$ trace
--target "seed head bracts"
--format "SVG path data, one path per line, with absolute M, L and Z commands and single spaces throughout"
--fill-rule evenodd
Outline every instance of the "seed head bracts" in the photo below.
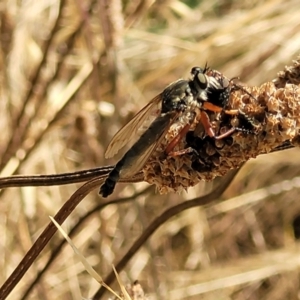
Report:
M 204 131 L 200 122 L 196 120 L 187 135 L 179 143 L 174 151 L 190 148 L 195 150 L 176 156 L 167 156 L 163 150 L 178 133 L 183 126 L 180 122 L 174 123 L 170 128 L 164 140 L 156 149 L 144 167 L 143 171 L 145 181 L 155 185 L 160 193 L 166 193 L 172 191 L 179 191 L 195 185 L 202 180 L 209 181 L 218 176 L 223 176 L 230 170 L 238 167 L 244 162 L 261 154 L 269 153 L 285 145 L 299 145 L 300 135 L 300 84 L 300 62 L 296 61 L 294 67 L 286 68 L 286 72 L 280 72 L 277 80 L 265 83 L 258 87 L 250 87 L 244 86 L 239 88 L 231 81 L 232 91 L 226 109 L 238 110 L 237 115 L 230 115 L 223 113 L 209 113 L 215 131 L 220 134 L 233 127 L 240 128 L 230 136 L 220 140 L 218 140 L 204 136 Z

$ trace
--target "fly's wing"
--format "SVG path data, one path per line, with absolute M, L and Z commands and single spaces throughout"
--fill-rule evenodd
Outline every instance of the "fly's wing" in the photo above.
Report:
M 175 121 L 179 114 L 178 112 L 172 111 L 174 112 L 166 113 L 163 115 L 158 117 L 151 125 L 148 129 L 141 137 L 133 146 L 132 149 L 127 152 L 126 163 L 120 172 L 120 178 L 127 178 L 132 176 L 139 172 L 142 169 L 153 152 L 162 140 L 169 129 L 171 124 Z
M 131 145 L 135 143 L 139 138 L 147 129 L 147 125 L 151 124 L 151 123 L 161 112 L 161 104 L 162 100 L 161 93 L 154 98 L 142 109 L 134 116 L 132 120 L 119 130 L 112 139 L 106 150 L 105 155 L 106 159 L 112 157 L 122 148 L 126 145 L 130 144 Z
M 121 171 L 120 173 L 120 177 L 121 179 L 126 178 L 128 178 L 138 173 L 144 166 L 154 150 L 157 147 L 158 143 L 154 143 L 143 153 L 137 157 L 133 165 L 124 167 Z

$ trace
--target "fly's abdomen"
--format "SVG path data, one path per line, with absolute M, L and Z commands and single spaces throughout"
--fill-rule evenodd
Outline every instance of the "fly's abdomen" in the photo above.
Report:
M 109 196 L 113 191 L 117 182 L 120 178 L 124 178 L 129 177 L 135 174 L 142 169 L 147 160 L 148 156 L 147 154 L 152 152 L 153 148 L 156 143 L 160 138 L 168 127 L 169 126 L 172 114 L 163 114 L 157 118 L 152 122 L 150 126 L 139 139 L 125 154 L 120 161 L 116 164 L 115 168 L 111 171 L 103 185 L 101 187 L 99 193 L 104 197 Z

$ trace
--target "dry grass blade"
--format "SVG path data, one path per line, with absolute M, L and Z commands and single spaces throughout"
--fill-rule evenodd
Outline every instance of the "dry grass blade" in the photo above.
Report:
M 211 218 L 211 217 L 231 211 L 239 208 L 243 206 L 255 205 L 257 202 L 265 200 L 267 198 L 275 195 L 276 196 L 288 191 L 295 189 L 300 189 L 300 177 L 295 177 L 290 180 L 285 180 L 269 186 L 249 192 L 232 198 L 226 201 L 207 207 L 207 217 Z
M 93 268 L 88 262 L 84 256 L 78 249 L 72 241 L 67 234 L 62 228 L 55 220 L 54 218 L 50 216 L 50 220 L 52 221 L 59 231 L 61 233 L 68 243 L 72 248 L 76 256 L 81 262 L 84 266 L 87 272 L 101 285 L 109 291 L 119 299 L 121 300 L 121 297 L 116 293 L 107 285 L 105 283 L 101 277 Z M 118 274 L 115 272 L 116 275 L 120 286 L 122 289 L 123 294 L 125 295 L 125 299 L 130 300 L 130 298 L 126 290 L 119 280 Z
M 113 265 L 113 270 L 114 272 L 119 285 L 123 296 L 125 300 L 131 300 L 131 298 L 125 287 L 125 285 L 123 284 L 121 279 L 119 275 L 114 266 Z

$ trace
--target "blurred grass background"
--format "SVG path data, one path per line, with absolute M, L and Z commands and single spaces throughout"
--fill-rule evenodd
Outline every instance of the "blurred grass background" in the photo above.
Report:
M 0 36 L 0 129 L 1 175 L 24 174 L 49 174 L 75 171 L 115 163 L 116 159 L 104 160 L 104 151 L 114 133 L 169 83 L 181 77 L 188 78 L 190 67 L 209 65 L 225 74 L 228 78 L 239 76 L 243 83 L 258 85 L 275 78 L 277 73 L 300 54 L 300 4 L 297 0 L 237 1 L 121 0 L 75 1 L 19 1 L 3 0 L 0 4 L 1 27 Z M 293 149 L 260 157 L 247 163 L 221 200 L 207 207 L 192 209 L 182 213 L 159 229 L 130 262 L 121 274 L 124 282 L 139 280 L 151 299 L 299 299 L 299 277 L 300 257 L 292 225 L 300 227 L 299 179 L 300 173 L 299 149 Z M 166 208 L 187 199 L 203 194 L 213 188 L 215 183 L 203 183 L 182 194 L 157 195 L 154 191 L 140 196 L 129 204 L 113 205 L 91 215 L 74 238 L 74 242 L 102 276 L 109 272 L 113 263 L 120 258 L 148 224 Z M 79 185 L 57 187 L 37 187 L 15 188 L 2 191 L 0 205 L 0 279 L 4 282 L 48 222 L 48 215 L 54 215 Z M 91 296 L 99 287 L 75 258 L 70 247 L 65 248 L 27 299 L 80 299 Z M 57 234 L 43 254 L 12 293 L 9 299 L 19 299 L 44 264 L 60 238 Z M 63 226 L 68 230 L 84 215 L 103 200 L 94 192 L 85 199 Z M 130 195 L 147 187 L 145 183 L 132 185 L 119 185 L 113 197 Z

